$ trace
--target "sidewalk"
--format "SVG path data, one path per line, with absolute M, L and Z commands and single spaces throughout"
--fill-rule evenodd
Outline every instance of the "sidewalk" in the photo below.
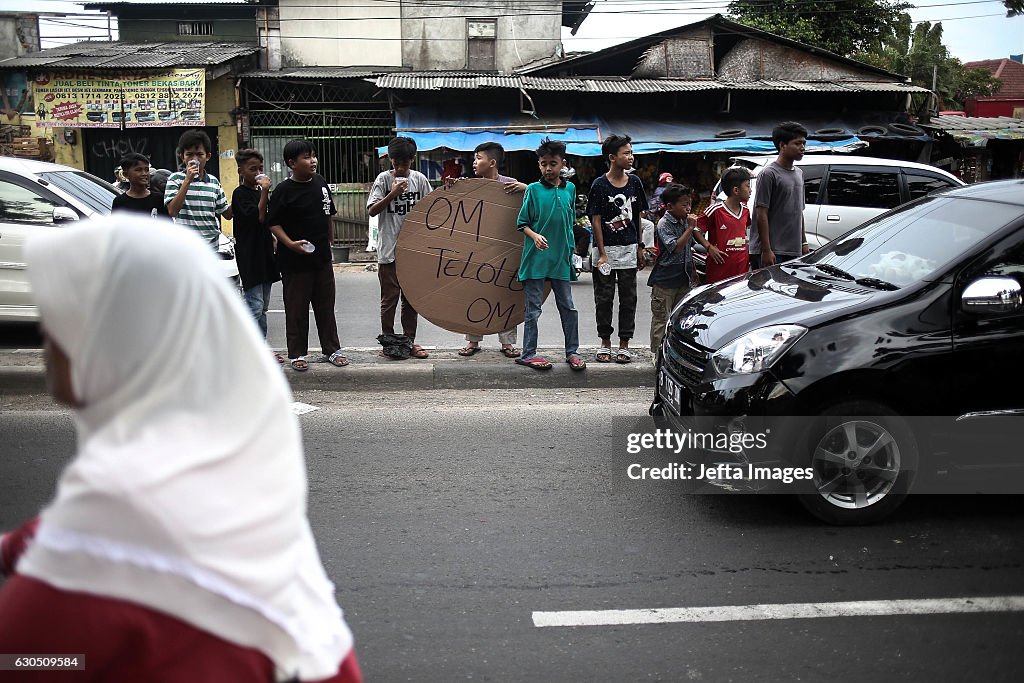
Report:
M 294 391 L 316 390 L 331 391 L 399 391 L 445 389 L 557 388 L 617 388 L 654 387 L 655 377 L 650 351 L 646 349 L 631 349 L 634 359 L 630 364 L 599 363 L 594 360 L 597 347 L 581 347 L 581 354 L 588 366 L 585 371 L 573 372 L 564 361 L 562 348 L 543 348 L 539 353 L 553 362 L 551 370 L 541 371 L 518 365 L 501 355 L 497 348 L 487 348 L 469 358 L 459 356 L 456 349 L 436 349 L 425 345 L 430 358 L 395 361 L 378 356 L 378 348 L 343 349 L 351 364 L 343 369 L 328 365 L 316 349 L 311 349 L 308 358 L 310 366 L 307 372 L 297 372 L 286 366 L 282 368 Z M 0 394 L 28 394 L 45 392 L 45 371 L 42 351 L 37 349 L 0 351 Z

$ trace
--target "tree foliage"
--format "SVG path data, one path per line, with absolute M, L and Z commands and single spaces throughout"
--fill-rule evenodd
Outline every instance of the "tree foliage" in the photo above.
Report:
M 903 11 L 911 6 L 907 3 L 882 0 L 734 0 L 727 5 L 730 16 L 739 22 L 795 40 L 826 49 L 844 56 L 865 51 L 891 28 Z M 1024 0 L 1007 0 L 1013 2 L 1024 2 Z
M 853 55 L 857 59 L 911 78 L 914 84 L 931 89 L 935 78 L 935 91 L 939 99 L 940 109 L 962 109 L 968 98 L 994 94 L 1002 84 L 985 69 L 966 69 L 958 59 L 951 56 L 943 43 L 943 28 L 941 23 L 921 22 L 913 25 L 909 14 L 903 13 L 890 28 L 876 39 L 865 52 Z
M 1024 14 L 1024 0 L 1004 0 L 1003 3 L 1007 10 L 1007 17 L 1012 17 Z

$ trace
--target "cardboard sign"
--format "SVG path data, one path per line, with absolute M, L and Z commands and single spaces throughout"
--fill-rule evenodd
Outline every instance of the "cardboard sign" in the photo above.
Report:
M 397 244 L 396 257 L 397 273 L 403 292 L 419 313 L 435 325 L 454 332 L 483 335 L 498 333 L 522 323 L 525 318 L 525 298 L 517 275 L 522 255 L 523 235 L 515 228 L 523 197 L 522 193 L 506 194 L 502 183 L 484 179 L 464 179 L 450 189 L 438 188 L 418 202 L 405 219 Z

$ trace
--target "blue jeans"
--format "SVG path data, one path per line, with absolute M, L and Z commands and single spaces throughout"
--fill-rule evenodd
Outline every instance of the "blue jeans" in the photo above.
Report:
M 566 359 L 578 353 L 579 340 L 578 335 L 578 314 L 573 302 L 570 282 L 562 280 L 550 280 L 561 321 L 564 337 Z M 530 279 L 523 282 L 526 305 L 526 313 L 523 342 L 522 359 L 526 360 L 536 356 L 538 338 L 538 327 L 537 322 L 540 316 L 544 295 L 544 279 Z
M 269 307 L 272 283 L 262 283 L 243 291 L 243 298 L 260 329 L 265 339 L 267 335 L 267 318 L 266 314 Z

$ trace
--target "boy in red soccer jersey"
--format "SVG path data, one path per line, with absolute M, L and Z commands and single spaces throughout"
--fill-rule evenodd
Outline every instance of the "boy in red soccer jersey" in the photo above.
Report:
M 750 210 L 745 204 L 751 196 L 750 180 L 752 176 L 747 169 L 740 167 L 731 167 L 722 175 L 721 190 L 727 197 L 723 202 L 713 202 L 699 218 L 694 236 L 706 249 L 706 283 L 713 283 L 748 272 L 748 258 L 747 232 L 752 220 Z

